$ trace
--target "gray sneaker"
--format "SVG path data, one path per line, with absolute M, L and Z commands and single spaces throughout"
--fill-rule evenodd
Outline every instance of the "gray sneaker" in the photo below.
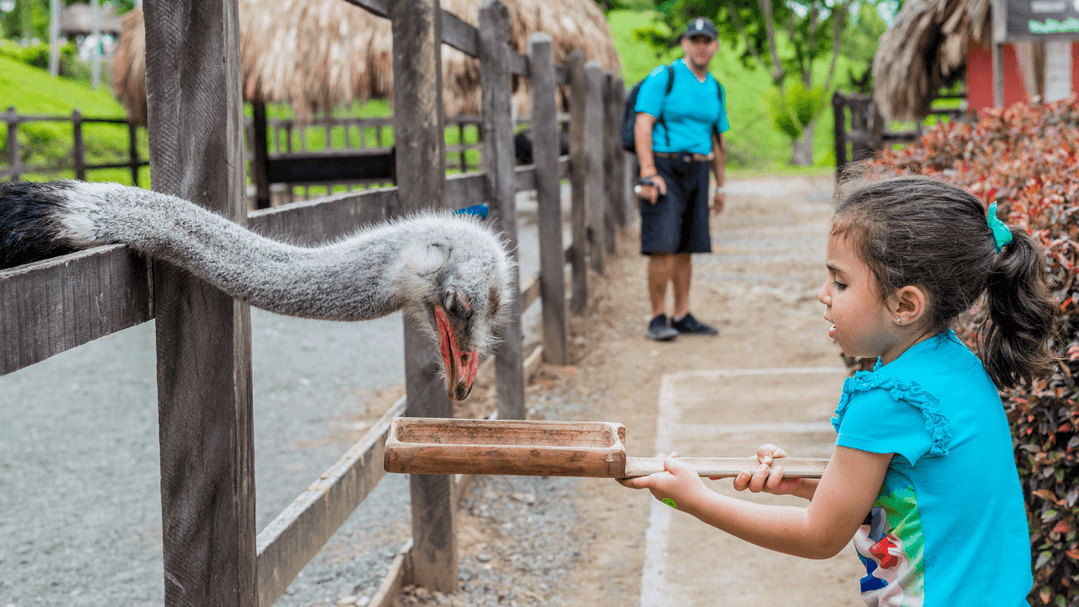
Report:
M 647 329 L 646 336 L 650 339 L 656 341 L 669 341 L 677 337 L 680 332 L 668 325 L 666 316 L 662 314 L 652 319 Z

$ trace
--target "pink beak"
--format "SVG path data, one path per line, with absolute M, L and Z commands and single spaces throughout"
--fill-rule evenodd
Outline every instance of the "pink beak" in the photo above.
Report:
M 462 400 L 468 396 L 473 386 L 478 370 L 478 356 L 475 351 L 462 351 L 458 349 L 455 336 L 445 312 L 440 306 L 436 305 L 434 309 L 438 328 L 437 334 L 439 347 L 443 360 L 446 377 L 447 396 L 452 400 Z

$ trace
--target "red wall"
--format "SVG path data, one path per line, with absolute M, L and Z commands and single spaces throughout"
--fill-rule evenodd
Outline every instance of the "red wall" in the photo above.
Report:
M 980 45 L 972 40 L 968 40 L 968 73 L 967 77 L 968 97 L 968 107 L 973 108 L 994 107 L 992 52 L 988 44 Z M 1005 107 L 1015 103 L 1028 101 L 1028 95 L 1024 84 L 1025 79 L 1019 64 L 1014 45 L 1005 43 L 1001 50 L 1004 80 L 1004 97 Z M 1073 42 L 1071 46 L 1072 64 L 1072 92 L 1079 92 L 1079 42 Z

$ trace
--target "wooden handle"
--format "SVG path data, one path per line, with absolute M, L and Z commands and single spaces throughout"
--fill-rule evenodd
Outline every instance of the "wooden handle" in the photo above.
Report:
M 694 468 L 700 477 L 716 477 L 725 478 L 734 477 L 744 470 L 754 472 L 760 465 L 756 457 L 749 458 L 677 458 L 682 462 Z M 780 458 L 773 461 L 773 466 L 782 465 L 785 478 L 819 478 L 823 475 L 829 460 L 812 458 Z M 642 458 L 628 457 L 626 463 L 626 478 L 644 476 L 664 471 L 664 458 Z

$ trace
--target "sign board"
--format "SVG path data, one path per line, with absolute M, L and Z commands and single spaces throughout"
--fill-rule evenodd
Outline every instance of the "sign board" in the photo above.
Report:
M 1079 39 L 1079 0 L 994 0 L 992 5 L 993 19 L 993 37 L 995 43 L 1044 40 L 1049 39 Z

